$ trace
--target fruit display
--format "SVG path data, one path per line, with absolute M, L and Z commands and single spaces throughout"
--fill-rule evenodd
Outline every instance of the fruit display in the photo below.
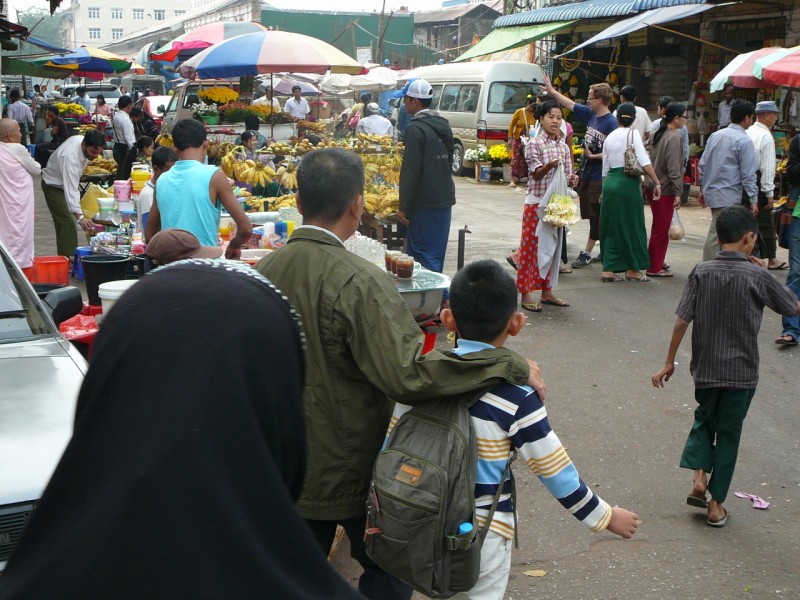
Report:
M 172 137 L 167 131 L 162 131 L 162 133 L 157 137 L 155 141 L 157 145 L 168 147 L 174 147 L 174 142 Z
M 117 163 L 112 159 L 107 159 L 99 157 L 88 163 L 83 172 L 84 175 L 108 175 L 116 173 L 117 167 Z
M 296 172 L 297 166 L 290 160 L 286 166 L 280 166 L 277 171 L 278 181 L 281 187 L 292 190 L 296 190 L 298 186 Z
M 234 147 L 232 143 L 225 141 L 226 142 L 209 141 L 207 148 L 207 155 L 210 163 L 215 162 L 222 157 L 229 153 Z
M 264 197 L 254 196 L 245 198 L 245 209 L 249 212 L 272 212 L 277 211 L 281 208 L 296 208 L 296 199 L 294 194 L 288 194 L 278 197 Z
M 384 219 L 395 213 L 399 210 L 399 193 L 396 186 L 367 184 L 364 195 L 364 208 L 366 212 L 372 213 L 379 218 Z
M 368 144 L 372 144 L 391 147 L 394 143 L 394 139 L 390 136 L 382 136 L 373 134 L 369 134 L 360 132 L 355 133 L 357 139 Z
M 94 124 L 81 124 L 76 130 L 79 135 L 85 135 L 88 131 L 97 129 L 97 126 Z
M 325 122 L 320 121 L 314 122 L 303 120 L 297 122 L 298 128 L 310 131 L 317 133 L 324 133 L 327 131 L 329 124 Z
M 393 153 L 388 155 L 373 155 L 375 154 L 362 155 L 362 161 L 364 162 L 365 180 L 371 183 L 385 183 L 389 185 L 399 185 L 400 170 L 402 163 L 402 157 L 398 154 Z

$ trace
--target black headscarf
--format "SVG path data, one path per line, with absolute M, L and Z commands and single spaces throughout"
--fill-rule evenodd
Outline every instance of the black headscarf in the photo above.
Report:
M 300 324 L 288 303 L 270 283 L 252 269 L 224 262 L 190 259 L 157 270 L 132 287 L 109 312 L 96 341 L 93 359 L 78 399 L 73 436 L 0 581 L 0 598 L 82 599 L 281 598 L 361 598 L 332 570 L 293 505 L 302 487 L 305 465 L 305 438 L 302 402 L 304 359 Z

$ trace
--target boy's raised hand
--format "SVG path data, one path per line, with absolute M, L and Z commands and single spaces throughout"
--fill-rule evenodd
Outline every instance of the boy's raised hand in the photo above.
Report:
M 664 387 L 664 383 L 669 380 L 674 373 L 675 369 L 674 363 L 669 363 L 664 366 L 661 370 L 652 377 L 652 383 L 654 387 Z
M 627 539 L 631 538 L 636 532 L 637 528 L 641 521 L 638 516 L 633 512 L 615 505 L 612 509 L 612 515 L 609 523 L 607 527 L 608 531 Z

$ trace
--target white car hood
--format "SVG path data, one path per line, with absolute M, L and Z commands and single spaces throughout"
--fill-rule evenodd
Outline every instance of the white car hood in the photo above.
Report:
M 0 490 L 0 505 L 36 500 L 40 497 L 71 436 L 76 402 L 86 366 L 79 357 L 76 361 L 68 350 L 55 338 L 21 344 L 0 344 Z

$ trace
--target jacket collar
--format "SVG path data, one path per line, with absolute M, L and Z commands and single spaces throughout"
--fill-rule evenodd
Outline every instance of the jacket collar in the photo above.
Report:
M 302 226 L 293 231 L 292 235 L 288 241 L 290 243 L 297 241 L 310 241 L 344 248 L 344 244 L 339 240 L 335 234 L 331 232 L 318 227 Z

